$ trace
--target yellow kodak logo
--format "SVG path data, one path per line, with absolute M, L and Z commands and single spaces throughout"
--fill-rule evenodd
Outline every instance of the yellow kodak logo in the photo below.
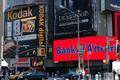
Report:
M 8 16 L 8 20 L 13 20 L 19 18 L 23 18 L 33 16 L 32 11 L 32 10 L 29 6 L 28 8 L 23 10 L 23 9 L 18 10 L 20 11 L 9 11 L 7 15 Z

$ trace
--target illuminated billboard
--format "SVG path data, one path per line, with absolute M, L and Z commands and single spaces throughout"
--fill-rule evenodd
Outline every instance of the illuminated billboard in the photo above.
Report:
M 54 30 L 54 34 L 55 36 L 68 35 L 73 34 L 77 34 L 78 30 L 78 24 L 79 22 L 80 32 L 82 32 L 95 31 L 92 28 L 92 17 L 91 10 L 92 12 L 91 0 L 54 0 L 55 10 L 54 8 L 55 14 L 55 21 Z M 77 20 L 77 16 L 75 15 L 79 15 L 79 21 Z M 64 8 L 60 7 L 61 4 L 62 6 L 66 8 Z M 79 13 L 77 12 L 79 9 Z
M 39 49 L 44 48 L 45 50 L 45 10 L 46 6 L 41 4 L 42 5 L 34 5 L 18 7 L 17 8 L 17 5 L 15 9 L 5 11 L 5 29 L 4 33 L 5 37 L 5 41 L 12 40 L 16 42 L 17 44 L 18 42 L 18 51 L 19 57 L 30 57 L 37 56 L 39 54 L 37 50 L 39 47 Z M 12 53 L 16 53 L 16 52 L 15 48 L 13 51 L 15 51 Z M 46 54 L 44 53 L 45 54 L 41 56 L 43 56 Z M 6 57 L 5 55 L 4 57 Z M 13 57 L 15 57 L 14 55 Z
M 115 11 L 120 11 L 120 0 L 105 0 L 105 8 L 106 10 Z
M 84 58 L 84 60 L 88 60 L 88 56 L 89 56 L 89 60 L 102 60 L 106 59 L 106 57 L 107 51 L 108 51 L 110 59 L 111 60 L 115 60 L 117 59 L 116 54 L 116 45 L 115 47 L 116 39 L 113 37 L 109 37 L 109 44 L 110 42 L 109 46 L 107 46 L 106 37 L 104 36 L 95 36 L 93 37 L 86 37 L 80 38 L 80 47 L 82 47 L 78 50 L 78 38 L 65 39 L 61 40 L 54 40 L 53 47 L 53 58 L 54 62 L 69 61 L 77 61 L 78 59 L 78 51 L 81 53 Z

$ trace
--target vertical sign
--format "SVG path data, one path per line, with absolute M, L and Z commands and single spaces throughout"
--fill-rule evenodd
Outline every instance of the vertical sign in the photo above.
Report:
M 38 38 L 39 45 L 38 56 L 45 56 L 45 52 L 46 54 L 45 49 L 45 6 L 43 5 L 39 5 L 39 20 L 38 18 L 39 22 L 39 25 Z
M 14 36 L 17 36 L 21 34 L 20 29 L 20 20 L 15 20 L 13 23 L 13 27 L 14 31 L 13 29 L 14 33 Z
M 12 22 L 7 22 L 7 37 L 11 37 L 12 35 Z

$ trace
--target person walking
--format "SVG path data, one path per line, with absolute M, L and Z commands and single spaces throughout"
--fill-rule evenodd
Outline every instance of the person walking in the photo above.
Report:
M 113 79 L 115 80 L 116 71 L 114 69 L 113 72 Z
M 3 69 L 3 77 L 5 80 L 6 73 L 5 69 L 4 71 Z
M 88 73 L 88 68 L 86 68 L 85 71 L 85 76 L 86 80 L 88 80 L 88 76 L 89 78 Z

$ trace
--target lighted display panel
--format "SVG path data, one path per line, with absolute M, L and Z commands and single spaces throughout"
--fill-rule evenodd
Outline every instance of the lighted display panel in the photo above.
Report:
M 105 9 L 111 11 L 120 11 L 120 0 L 105 0 Z
M 81 49 L 79 49 L 79 51 L 83 57 L 80 58 L 83 58 L 85 60 L 106 60 L 106 55 L 108 50 L 108 53 L 110 60 L 115 60 L 117 59 L 116 54 L 116 47 L 115 42 L 116 44 L 116 38 L 114 37 L 108 37 L 114 41 L 110 41 L 109 43 L 110 43 L 109 47 L 107 47 L 106 37 L 104 36 L 95 36 L 93 37 L 86 37 L 80 38 L 80 43 Z M 56 40 L 54 40 L 53 49 L 53 58 L 54 62 L 72 61 L 77 61 L 78 59 L 78 38 L 74 38 L 70 39 Z
M 95 30 L 92 27 L 92 14 L 91 10 L 92 12 L 91 0 L 54 0 L 55 10 L 54 8 L 55 14 L 55 18 L 54 33 L 55 37 L 67 35 L 67 36 L 72 35 L 77 35 L 78 31 L 78 23 L 79 25 L 79 29 L 80 33 L 94 32 L 93 31 Z M 78 19 L 76 15 L 79 15 L 79 21 L 76 19 Z M 62 6 L 66 8 L 64 8 L 60 7 L 61 4 Z M 79 9 L 79 13 L 77 12 Z
M 12 50 L 8 50 L 11 52 L 4 53 L 9 54 L 16 54 L 16 52 L 19 56 L 20 57 L 31 57 L 36 56 L 41 53 L 37 51 L 37 49 L 43 47 L 41 48 L 45 48 L 45 5 L 30 5 L 32 6 L 16 7 L 15 9 L 11 10 L 7 10 L 5 13 L 5 32 L 4 30 L 5 34 L 4 33 L 5 37 L 5 41 L 7 41 L 11 40 L 16 42 L 16 45 L 15 43 L 14 47 L 17 46 L 16 48 L 11 51 Z M 16 57 L 14 56 L 10 56 L 4 55 L 4 57 Z

